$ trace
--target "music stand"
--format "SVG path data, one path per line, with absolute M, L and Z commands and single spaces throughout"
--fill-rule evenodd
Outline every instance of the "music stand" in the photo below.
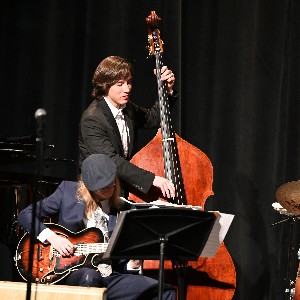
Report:
M 125 211 L 120 213 L 117 223 L 109 242 L 108 247 L 103 257 L 107 259 L 120 259 L 125 258 L 129 259 L 154 260 L 160 260 L 159 275 L 159 300 L 162 298 L 164 275 L 164 259 L 181 261 L 198 260 L 199 257 L 207 241 L 215 221 L 216 217 L 214 213 L 175 207 L 168 207 L 166 208 L 153 208 Z

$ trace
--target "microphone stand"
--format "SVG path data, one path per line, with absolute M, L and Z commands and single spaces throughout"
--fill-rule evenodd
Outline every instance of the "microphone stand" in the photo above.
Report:
M 291 285 L 290 281 L 291 265 L 291 257 L 293 250 L 292 242 L 293 228 L 294 222 L 297 221 L 300 216 L 300 215 L 290 215 L 290 216 L 282 220 L 272 224 L 271 226 L 275 226 L 285 222 L 288 222 L 289 226 L 288 243 L 287 261 L 286 280 L 286 287 L 285 291 L 286 295 L 285 299 L 287 300 L 291 300 Z
M 36 171 L 34 175 L 33 181 L 33 185 L 34 193 L 33 191 L 32 214 L 32 221 L 30 235 L 29 261 L 28 262 L 28 271 L 29 277 L 27 281 L 26 300 L 31 300 L 31 288 L 33 279 L 34 279 L 32 274 L 33 270 L 33 259 L 35 238 L 36 224 L 35 225 L 36 215 L 36 205 L 38 196 L 38 183 L 40 179 L 42 172 L 43 168 L 44 146 L 45 141 L 44 140 L 44 127 L 46 112 L 44 109 L 40 108 L 35 112 L 36 124 Z

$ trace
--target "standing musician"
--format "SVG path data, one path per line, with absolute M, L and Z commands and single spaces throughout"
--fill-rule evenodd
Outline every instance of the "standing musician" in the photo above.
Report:
M 57 234 L 40 221 L 42 217 L 58 217 L 58 223 L 71 231 L 76 232 L 80 231 L 87 227 L 98 227 L 103 233 L 104 237 L 109 240 L 115 226 L 117 218 L 117 214 L 121 211 L 133 208 L 133 206 L 118 196 L 120 191 L 119 181 L 116 177 L 116 166 L 110 158 L 102 154 L 93 154 L 83 161 L 81 179 L 77 182 L 63 181 L 52 195 L 38 202 L 37 202 L 35 223 L 36 227 L 35 233 L 37 238 L 43 243 L 48 242 L 64 257 L 71 257 L 76 249 L 76 246 L 72 244 L 70 240 Z M 158 281 L 148 277 L 138 274 L 141 264 L 139 260 L 117 260 L 110 263 L 105 262 L 98 260 L 97 268 L 84 266 L 72 272 L 63 279 L 63 284 L 76 286 L 107 287 L 107 293 L 108 299 L 126 299 L 130 300 L 137 299 L 157 299 L 158 291 Z M 32 215 L 32 204 L 19 213 L 18 221 L 29 233 L 31 229 Z M 168 300 L 176 300 L 176 291 L 172 286 L 165 284 L 162 298 Z
M 123 58 L 116 56 L 109 56 L 100 62 L 94 74 L 92 82 L 93 86 L 92 96 L 94 100 L 83 114 L 80 122 L 79 135 L 80 162 L 93 153 L 101 153 L 110 157 L 116 165 L 124 196 L 127 197 L 126 185 L 130 185 L 146 195 L 152 185 L 160 189 L 163 195 L 169 198 L 174 197 L 175 193 L 175 188 L 172 182 L 165 178 L 158 176 L 137 166 L 128 161 L 132 155 L 134 139 L 134 133 L 137 128 L 150 127 L 158 127 L 160 124 L 160 118 L 159 105 L 157 100 L 152 108 L 148 109 L 138 106 L 129 100 L 130 94 L 132 87 L 132 67 L 130 63 Z M 173 89 L 175 78 L 174 73 L 165 66 L 161 69 L 161 79 L 166 81 L 170 104 L 174 103 L 176 98 L 176 93 Z

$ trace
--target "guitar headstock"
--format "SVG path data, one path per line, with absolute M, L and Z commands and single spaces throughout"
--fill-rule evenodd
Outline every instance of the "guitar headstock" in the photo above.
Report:
M 146 22 L 148 27 L 148 40 L 149 46 L 148 44 L 149 56 L 164 52 L 163 51 L 163 42 L 160 37 L 160 32 L 158 28 L 159 22 L 160 24 L 161 19 L 156 13 L 155 11 L 151 11 L 150 15 L 146 18 Z

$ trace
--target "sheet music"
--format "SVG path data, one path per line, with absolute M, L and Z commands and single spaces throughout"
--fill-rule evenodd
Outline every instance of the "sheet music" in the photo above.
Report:
M 214 212 L 215 216 L 216 214 L 216 219 L 212 230 L 210 234 L 207 242 L 201 253 L 200 257 L 214 257 L 224 239 L 233 220 L 234 216 L 234 215 L 217 212 Z
M 151 208 L 170 207 L 187 208 L 195 210 L 203 210 L 202 207 L 202 206 L 182 205 L 176 204 L 173 203 L 160 200 L 160 199 L 149 202 L 144 203 L 140 203 L 132 202 L 122 197 L 120 197 L 123 201 L 135 206 L 143 208 L 144 205 L 147 208 Z

